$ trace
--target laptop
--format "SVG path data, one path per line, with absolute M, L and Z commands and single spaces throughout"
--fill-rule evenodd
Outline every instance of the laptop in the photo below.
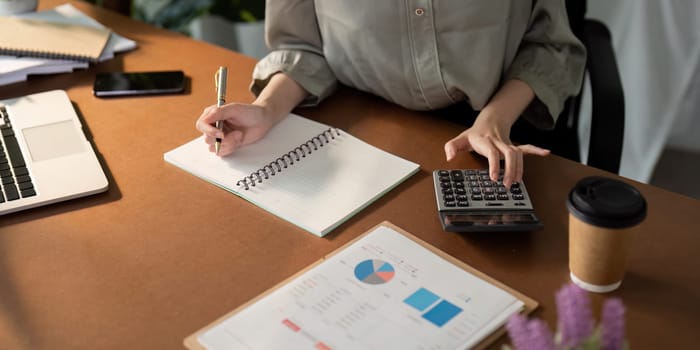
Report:
M 0 215 L 106 191 L 108 187 L 108 181 L 93 149 L 83 132 L 81 123 L 65 91 L 61 90 L 54 90 L 0 101 L 0 177 L 1 181 L 0 202 Z

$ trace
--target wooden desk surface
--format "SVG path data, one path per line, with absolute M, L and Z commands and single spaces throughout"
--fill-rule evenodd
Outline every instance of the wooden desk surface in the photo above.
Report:
M 494 234 L 458 234 L 442 232 L 436 212 L 430 174 L 434 168 L 486 166 L 482 161 L 467 154 L 449 166 L 444 160 L 442 144 L 460 131 L 459 127 L 423 113 L 407 111 L 365 94 L 345 89 L 318 108 L 298 110 L 301 114 L 344 129 L 374 145 L 421 164 L 423 170 L 322 239 L 277 218 L 239 198 L 163 162 L 163 153 L 197 136 L 194 123 L 204 107 L 215 102 L 212 74 L 220 64 L 229 65 L 229 100 L 252 101 L 247 88 L 254 60 L 183 36 L 144 25 L 78 1 L 71 3 L 121 34 L 138 41 L 139 49 L 71 74 L 32 77 L 26 82 L 0 87 L 0 99 L 53 89 L 65 89 L 82 115 L 110 179 L 110 190 L 103 194 L 0 217 L 0 349 L 181 349 L 182 339 L 382 221 L 387 219 L 444 251 L 539 301 L 542 307 L 535 313 L 555 326 L 554 292 L 568 281 L 567 252 L 567 213 L 564 202 L 568 192 L 577 180 L 587 175 L 612 175 L 556 157 L 526 159 L 525 180 L 545 229 L 530 233 Z M 696 325 L 700 317 L 700 287 L 698 229 L 699 201 L 635 182 L 649 202 L 648 219 L 639 227 L 629 262 L 629 271 L 621 288 L 610 295 L 622 297 L 627 309 L 628 336 L 632 349 L 690 348 L 700 340 Z M 189 91 L 183 95 L 142 98 L 99 99 L 92 96 L 91 87 L 95 74 L 99 71 L 181 69 L 192 79 Z M 40 1 L 42 9 L 58 5 L 63 1 Z

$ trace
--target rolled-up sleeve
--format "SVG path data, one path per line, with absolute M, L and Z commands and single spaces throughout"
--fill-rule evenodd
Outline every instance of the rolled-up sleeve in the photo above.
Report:
M 562 110 L 566 99 L 578 93 L 581 86 L 585 66 L 586 54 L 585 47 L 572 33 L 569 26 L 564 1 L 558 0 L 541 0 L 534 3 L 527 31 L 524 36 L 513 62 L 506 72 L 506 79 L 516 79 L 526 82 L 534 91 L 536 98 L 522 116 L 538 128 L 548 129 L 553 127 Z
M 317 104 L 332 93 L 337 88 L 337 80 L 324 57 L 321 37 L 315 13 L 314 0 L 266 0 L 266 19 L 265 24 L 266 42 L 271 52 L 257 63 L 253 73 L 253 81 L 251 85 L 251 91 L 257 96 L 268 83 L 271 77 L 276 73 L 283 72 L 303 87 L 310 94 L 300 105 L 305 106 L 312 106 Z

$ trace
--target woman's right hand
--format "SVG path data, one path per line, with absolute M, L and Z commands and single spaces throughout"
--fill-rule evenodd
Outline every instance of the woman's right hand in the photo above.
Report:
M 274 125 L 288 115 L 292 109 L 300 103 L 308 94 L 300 85 L 283 73 L 277 73 L 270 78 L 269 82 L 252 104 L 232 103 L 219 107 L 213 105 L 206 108 L 196 122 L 196 129 L 202 132 L 211 152 L 216 152 L 215 147 L 216 138 L 220 138 L 221 142 L 218 156 L 225 156 L 234 152 L 239 148 L 257 141 L 263 137 Z M 222 130 L 218 130 L 214 125 L 219 120 L 223 121 Z
M 215 152 L 215 147 L 216 137 L 221 139 L 220 149 L 218 155 L 223 156 L 229 155 L 241 147 L 255 142 L 263 137 L 275 123 L 275 118 L 271 116 L 265 108 L 259 105 L 253 104 L 232 103 L 219 107 L 213 105 L 206 108 L 196 122 L 196 128 L 202 132 L 211 152 Z M 223 121 L 223 126 L 222 130 L 217 129 L 214 125 L 219 120 Z

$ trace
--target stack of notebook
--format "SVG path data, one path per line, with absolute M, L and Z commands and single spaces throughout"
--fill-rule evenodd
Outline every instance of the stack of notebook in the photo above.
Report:
M 28 75 L 70 72 L 77 68 L 85 68 L 92 62 L 98 62 L 113 58 L 115 53 L 136 48 L 135 42 L 110 31 L 98 22 L 81 12 L 71 5 L 67 4 L 49 10 L 29 13 L 16 16 L 0 16 L 0 58 L 0 86 L 26 80 Z

